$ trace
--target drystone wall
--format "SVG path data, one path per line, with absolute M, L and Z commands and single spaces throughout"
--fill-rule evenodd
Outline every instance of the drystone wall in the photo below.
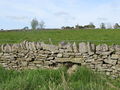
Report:
M 103 72 L 107 74 L 105 75 L 113 75 L 111 76 L 116 77 L 120 76 L 120 45 L 113 45 L 109 46 L 106 44 L 97 45 L 89 43 L 90 42 L 86 43 L 83 42 L 78 44 L 74 43 L 73 44 L 69 43 L 65 43 L 63 42 L 58 45 L 54 45 L 46 44 L 42 42 L 31 42 L 25 41 L 20 43 L 14 44 L 4 44 L 0 45 L 0 64 L 7 69 L 13 69 L 17 70 L 28 69 L 47 68 L 58 68 L 64 65 L 65 65 L 68 67 L 69 67 L 75 64 L 76 65 L 84 65 L 98 72 Z

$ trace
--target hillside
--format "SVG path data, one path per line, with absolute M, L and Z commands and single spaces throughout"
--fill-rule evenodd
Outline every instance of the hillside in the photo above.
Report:
M 49 39 L 51 39 L 54 44 L 58 44 L 57 43 L 62 41 L 79 42 L 86 41 L 84 42 L 88 41 L 92 42 L 96 44 L 102 43 L 113 44 L 120 44 L 120 40 L 119 38 L 120 34 L 120 30 L 100 30 L 94 29 L 96 30 L 50 30 L 28 31 L 12 31 L 0 32 L 0 43 L 16 43 L 20 42 L 24 40 L 33 41 L 43 41 L 49 43 Z

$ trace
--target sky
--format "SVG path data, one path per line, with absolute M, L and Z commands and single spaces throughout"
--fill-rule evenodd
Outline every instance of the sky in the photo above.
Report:
M 109 25 L 113 25 L 115 23 L 120 23 L 120 0 L 0 0 L 0 29 L 20 29 L 26 26 L 30 27 L 30 23 L 33 18 L 35 18 L 39 21 L 43 20 L 45 23 L 46 28 L 59 28 L 63 26 L 73 26 L 77 24 L 81 25 L 85 25 L 91 23 L 89 22 L 93 22 L 97 27 L 102 22 L 106 23 L 109 27 Z

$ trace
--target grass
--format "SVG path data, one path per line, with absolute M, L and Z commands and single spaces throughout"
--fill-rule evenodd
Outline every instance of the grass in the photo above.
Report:
M 84 41 L 88 41 L 92 42 L 96 44 L 102 43 L 113 44 L 120 44 L 120 38 L 119 40 L 120 34 L 120 30 L 100 30 L 94 29 L 96 30 L 49 30 L 33 31 L 20 31 L 16 32 L 18 31 L 4 32 L 0 32 L 0 43 L 16 43 L 20 42 L 24 40 L 33 41 L 46 41 L 44 42 L 49 43 L 49 39 L 50 37 L 52 41 L 55 45 L 56 44 L 59 42 L 66 40 L 67 41 L 72 40 L 74 40 L 70 42 L 72 42 L 76 41 L 77 43 L 80 42 Z M 101 41 L 102 40 L 104 41 Z
M 77 71 L 73 74 L 70 77 L 66 72 L 66 68 L 62 68 L 58 70 L 45 70 L 47 69 L 31 70 L 18 71 L 10 70 L 5 70 L 5 69 L 1 67 L 0 70 L 0 90 L 120 90 L 120 79 L 118 78 L 117 80 L 113 80 L 101 74 L 97 73 L 95 73 L 87 68 L 83 67 L 79 67 Z

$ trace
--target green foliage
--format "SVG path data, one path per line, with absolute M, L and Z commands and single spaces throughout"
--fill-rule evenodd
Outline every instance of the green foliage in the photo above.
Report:
M 106 29 L 105 23 L 101 23 L 100 26 L 101 29 Z
M 39 29 L 44 29 L 45 27 L 45 22 L 44 21 L 40 21 L 39 24 L 38 30 Z
M 33 19 L 31 22 L 31 25 L 32 29 L 37 29 L 37 27 L 39 24 L 38 20 L 37 19 Z
M 87 29 L 95 29 L 95 25 L 92 23 L 88 24 L 90 25 L 85 25 L 84 28 Z
M 0 68 L 0 90 L 119 90 L 120 86 L 120 79 L 118 78 L 117 80 L 113 80 L 101 74 L 93 72 L 87 68 L 81 67 L 72 75 L 71 76 L 67 75 L 66 70 L 67 70 L 66 68 L 62 68 L 58 70 L 38 69 L 40 70 L 28 70 L 20 71 L 6 70 L 2 68 Z M 110 86 L 111 85 L 113 86 Z
M 114 29 L 120 29 L 120 26 L 117 22 L 114 26 Z

